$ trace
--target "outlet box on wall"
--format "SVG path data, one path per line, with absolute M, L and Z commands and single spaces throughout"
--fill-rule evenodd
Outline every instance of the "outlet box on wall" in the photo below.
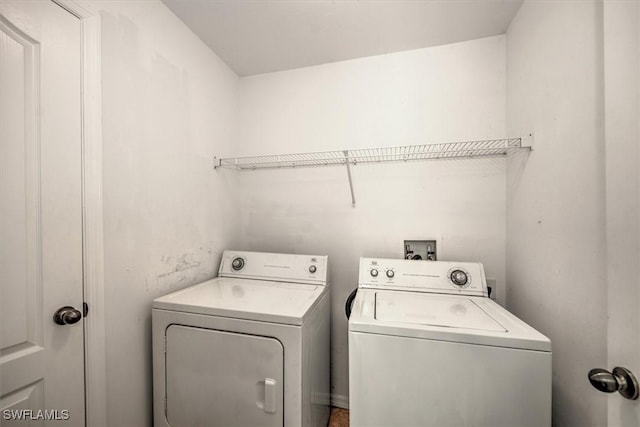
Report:
M 404 259 L 423 260 L 428 260 L 433 261 L 437 260 L 436 240 L 404 240 Z

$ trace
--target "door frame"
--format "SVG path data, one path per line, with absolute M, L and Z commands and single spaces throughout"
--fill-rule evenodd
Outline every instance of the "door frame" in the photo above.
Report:
M 102 136 L 101 45 L 101 22 L 100 15 L 83 7 L 77 0 L 50 0 L 79 19 L 81 24 L 81 96 L 82 186 L 83 300 L 88 306 L 88 312 L 84 320 L 85 382 L 85 426 L 107 427 L 106 397 L 106 353 L 105 349 L 106 337 L 105 332 L 103 214 L 102 175 Z

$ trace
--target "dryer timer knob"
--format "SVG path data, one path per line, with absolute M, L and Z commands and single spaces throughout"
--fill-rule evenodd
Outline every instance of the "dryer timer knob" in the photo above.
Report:
M 314 265 L 311 265 L 308 269 L 309 272 L 313 274 L 314 273 L 316 273 L 317 269 L 318 268 Z

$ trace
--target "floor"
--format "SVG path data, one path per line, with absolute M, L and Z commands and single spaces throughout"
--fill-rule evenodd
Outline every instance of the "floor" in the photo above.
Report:
M 329 423 L 328 427 L 349 427 L 349 411 L 344 409 L 338 408 L 333 407 L 331 410 L 331 414 Z

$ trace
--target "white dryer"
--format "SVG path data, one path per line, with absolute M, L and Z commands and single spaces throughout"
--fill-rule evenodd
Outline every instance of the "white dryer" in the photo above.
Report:
M 219 277 L 156 299 L 152 309 L 154 402 L 154 425 L 179 427 L 198 426 L 240 426 L 317 427 L 327 425 L 330 399 L 330 301 L 326 256 L 291 255 L 249 252 L 224 251 L 219 270 Z
M 489 298 L 483 266 L 478 263 L 398 260 L 362 258 L 360 262 L 359 286 L 349 321 L 349 397 L 351 427 L 394 426 L 487 426 L 498 427 L 549 426 L 551 422 L 551 341 Z

